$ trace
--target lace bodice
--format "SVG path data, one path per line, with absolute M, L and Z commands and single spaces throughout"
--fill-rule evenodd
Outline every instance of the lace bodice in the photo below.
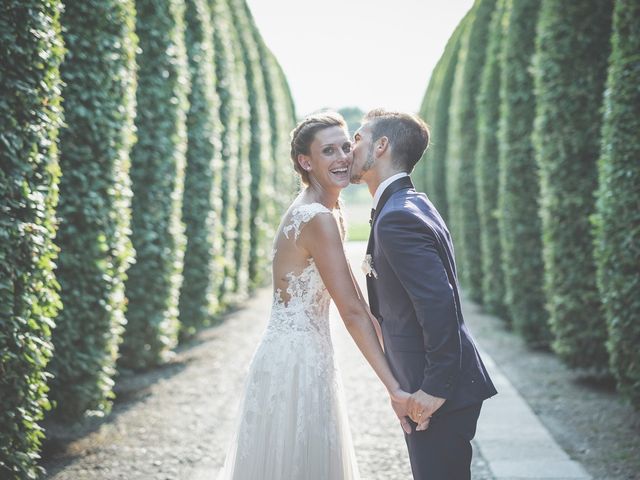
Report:
M 299 273 L 290 272 L 285 275 L 288 283 L 286 291 L 289 297 L 288 301 L 284 302 L 282 289 L 276 289 L 274 294 L 271 319 L 268 326 L 270 330 L 312 331 L 320 334 L 324 337 L 329 338 L 329 312 L 330 296 L 319 274 L 313 258 L 309 258 L 307 266 Z M 297 206 L 292 212 L 288 224 L 283 227 L 282 233 L 288 240 L 295 242 L 306 224 L 319 213 L 333 213 L 319 202 Z M 274 248 L 272 258 L 276 252 Z

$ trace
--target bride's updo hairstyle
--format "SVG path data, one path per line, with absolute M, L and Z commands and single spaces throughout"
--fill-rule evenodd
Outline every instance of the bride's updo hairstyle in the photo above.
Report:
M 309 173 L 300 166 L 298 159 L 299 154 L 310 155 L 310 146 L 314 139 L 317 132 L 324 129 L 336 126 L 346 129 L 347 125 L 345 120 L 339 113 L 331 111 L 327 111 L 309 115 L 304 119 L 291 131 L 291 158 L 295 171 L 299 174 L 304 185 L 309 185 Z

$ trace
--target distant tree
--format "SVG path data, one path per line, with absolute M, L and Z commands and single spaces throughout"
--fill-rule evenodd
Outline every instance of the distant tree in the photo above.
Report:
M 365 114 L 359 107 L 343 107 L 337 110 L 344 117 L 348 127 L 350 135 L 353 136 L 356 130 L 360 127 L 362 119 Z

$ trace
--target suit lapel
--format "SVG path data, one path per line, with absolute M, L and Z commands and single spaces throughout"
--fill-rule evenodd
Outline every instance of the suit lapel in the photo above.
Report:
M 391 183 L 384 191 L 379 201 L 371 222 L 371 228 L 366 253 L 369 255 L 373 255 L 374 247 L 374 230 L 375 222 L 385 204 L 393 194 L 399 191 L 414 188 L 414 186 L 409 176 L 405 176 L 398 179 Z M 378 299 L 375 291 L 374 278 L 368 274 L 366 277 L 367 289 L 370 308 L 374 316 L 380 321 L 383 321 L 380 317 Z
M 371 226 L 367 249 L 368 254 L 373 254 L 374 236 L 374 228 L 376 220 L 386 203 L 393 194 L 401 190 L 415 188 L 409 176 L 405 176 L 398 179 L 391 183 L 384 191 L 379 201 L 371 222 Z

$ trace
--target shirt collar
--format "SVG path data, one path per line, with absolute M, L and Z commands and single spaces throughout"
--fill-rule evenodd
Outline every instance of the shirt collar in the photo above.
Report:
M 381 183 L 378 187 L 375 193 L 373 200 L 373 208 L 376 209 L 380 199 L 385 189 L 392 183 L 396 180 L 406 176 L 410 176 L 405 172 L 400 172 L 388 178 Z

